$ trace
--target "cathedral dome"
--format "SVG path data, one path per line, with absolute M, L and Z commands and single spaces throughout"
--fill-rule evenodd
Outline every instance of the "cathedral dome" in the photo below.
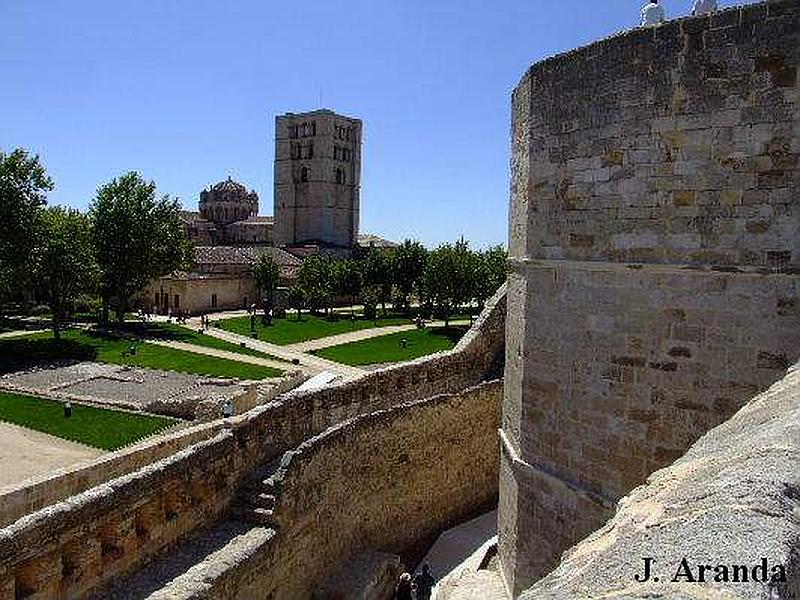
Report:
M 248 191 L 244 185 L 229 178 L 202 191 L 200 195 L 199 208 L 202 217 L 219 225 L 226 225 L 234 222 L 246 220 L 257 215 L 259 206 L 258 197 L 255 191 Z

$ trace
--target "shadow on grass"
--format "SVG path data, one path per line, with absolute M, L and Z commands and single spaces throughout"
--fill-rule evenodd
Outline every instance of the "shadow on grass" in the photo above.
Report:
M 0 373 L 6 373 L 29 368 L 37 364 L 62 360 L 83 361 L 92 361 L 97 355 L 97 349 L 90 345 L 67 339 L 56 340 L 51 338 L 38 338 L 36 339 L 14 339 L 4 340 L 0 346 Z
M 468 327 L 462 326 L 451 326 L 449 327 L 435 327 L 428 330 L 431 335 L 443 337 L 447 338 L 454 345 L 458 343 L 468 329 Z

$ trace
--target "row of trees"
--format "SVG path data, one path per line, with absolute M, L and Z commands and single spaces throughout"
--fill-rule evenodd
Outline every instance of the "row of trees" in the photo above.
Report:
M 505 280 L 506 268 L 506 252 L 500 245 L 484 251 L 472 251 L 464 239 L 454 244 L 444 244 L 430 252 L 418 242 L 407 240 L 397 248 L 381 249 L 370 249 L 363 259 L 333 260 L 320 253 L 309 257 L 302 263 L 296 283 L 288 290 L 287 304 L 298 312 L 305 308 L 313 312 L 330 311 L 336 298 L 347 299 L 352 304 L 363 303 L 367 315 L 374 316 L 380 305 L 385 316 L 387 304 L 391 302 L 396 310 L 409 313 L 412 299 L 417 299 L 424 313 L 433 313 L 447 321 L 458 308 L 473 303 L 481 306 Z M 263 306 L 266 320 L 270 318 L 274 304 L 278 278 L 277 266 L 270 257 L 264 256 L 255 267 L 255 278 L 264 298 Z
M 99 188 L 87 215 L 73 209 L 46 205 L 46 195 L 55 187 L 38 158 L 20 148 L 7 154 L 0 151 L 0 253 L 0 310 L 9 299 L 23 295 L 32 296 L 46 303 L 51 309 L 54 334 L 57 339 L 74 302 L 82 295 L 99 295 L 102 300 L 104 318 L 110 308 L 121 323 L 134 295 L 154 279 L 186 265 L 191 254 L 191 246 L 185 238 L 178 214 L 178 201 L 167 196 L 157 197 L 155 184 L 144 180 L 135 172 L 126 173 Z
M 185 237 L 179 217 L 179 202 L 167 196 L 157 196 L 155 183 L 144 180 L 139 174 L 131 171 L 99 187 L 86 215 L 74 209 L 46 205 L 46 198 L 54 184 L 37 157 L 19 148 L 8 154 L 0 152 L 0 317 L 5 303 L 14 296 L 31 296 L 49 305 L 56 338 L 77 299 L 82 296 L 101 297 L 104 321 L 112 309 L 121 323 L 134 297 L 154 279 L 190 265 L 191 244 Z M 425 310 L 447 320 L 458 307 L 474 302 L 480 306 L 505 280 L 505 251 L 499 246 L 480 252 L 472 251 L 464 240 L 429 251 L 418 242 L 407 240 L 395 249 L 371 249 L 360 259 L 332 260 L 319 253 L 304 260 L 296 282 L 288 291 L 288 304 L 299 311 L 304 308 L 317 312 L 330 309 L 335 298 L 348 298 L 352 304 L 363 303 L 371 316 L 391 302 L 396 310 L 409 312 L 413 296 Z M 271 257 L 264 255 L 253 271 L 264 300 L 265 318 L 271 319 L 281 272 Z

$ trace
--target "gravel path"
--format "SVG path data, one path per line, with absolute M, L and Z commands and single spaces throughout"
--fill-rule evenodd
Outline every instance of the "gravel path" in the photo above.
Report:
M 0 339 L 18 337 L 33 334 L 42 333 L 46 333 L 52 330 L 46 329 L 35 329 L 33 330 L 17 330 L 0 333 Z
M 83 445 L 19 426 L 0 422 L 0 488 L 17 484 L 27 479 L 78 463 L 90 460 L 103 454 L 102 450 Z
M 346 378 L 350 378 L 362 375 L 364 370 L 293 350 L 287 347 L 256 340 L 217 328 L 206 328 L 205 333 L 226 341 L 234 343 L 246 342 L 249 347 L 288 361 L 298 360 L 298 365 L 313 373 L 328 371 L 338 374 Z

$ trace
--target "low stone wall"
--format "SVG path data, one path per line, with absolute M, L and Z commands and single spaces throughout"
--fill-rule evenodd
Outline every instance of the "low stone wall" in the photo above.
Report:
M 502 380 L 484 383 L 459 393 L 443 395 L 352 419 L 309 440 L 285 455 L 279 471 L 271 478 L 279 492 L 275 516 L 278 533 L 270 547 L 244 565 L 241 572 L 229 575 L 238 579 L 236 586 L 226 581 L 226 593 L 239 598 L 307 599 L 353 557 L 369 550 L 397 554 L 492 505 L 497 497 L 498 465 L 497 431 L 502 393 Z
M 143 468 L 167 457 L 175 454 L 181 450 L 217 435 L 224 428 L 221 420 L 212 423 L 191 427 L 151 439 L 131 447 L 103 455 L 92 462 L 61 470 L 28 480 L 19 485 L 0 489 L 0 528 L 8 525 L 23 516 L 34 512 L 108 481 Z
M 236 451 L 236 440 L 229 431 L 222 431 L 212 439 L 201 442 L 131 474 L 110 481 L 19 520 L 0 531 L 0 599 L 23 598 L 34 600 L 80 597 L 99 583 L 122 575 L 198 526 L 219 517 L 228 507 L 236 491 L 243 460 Z
M 685 598 L 800 599 L 800 365 L 795 365 L 782 380 L 754 399 L 729 420 L 706 434 L 678 461 L 650 476 L 648 482 L 620 501 L 616 515 L 605 526 L 565 553 L 561 565 L 521 596 L 525 600 L 597 598 Z M 650 581 L 638 582 L 633 576 L 642 578 L 645 557 L 652 559 Z M 780 581 L 781 566 L 786 572 L 785 581 Z M 708 570 L 698 565 L 712 565 Z

